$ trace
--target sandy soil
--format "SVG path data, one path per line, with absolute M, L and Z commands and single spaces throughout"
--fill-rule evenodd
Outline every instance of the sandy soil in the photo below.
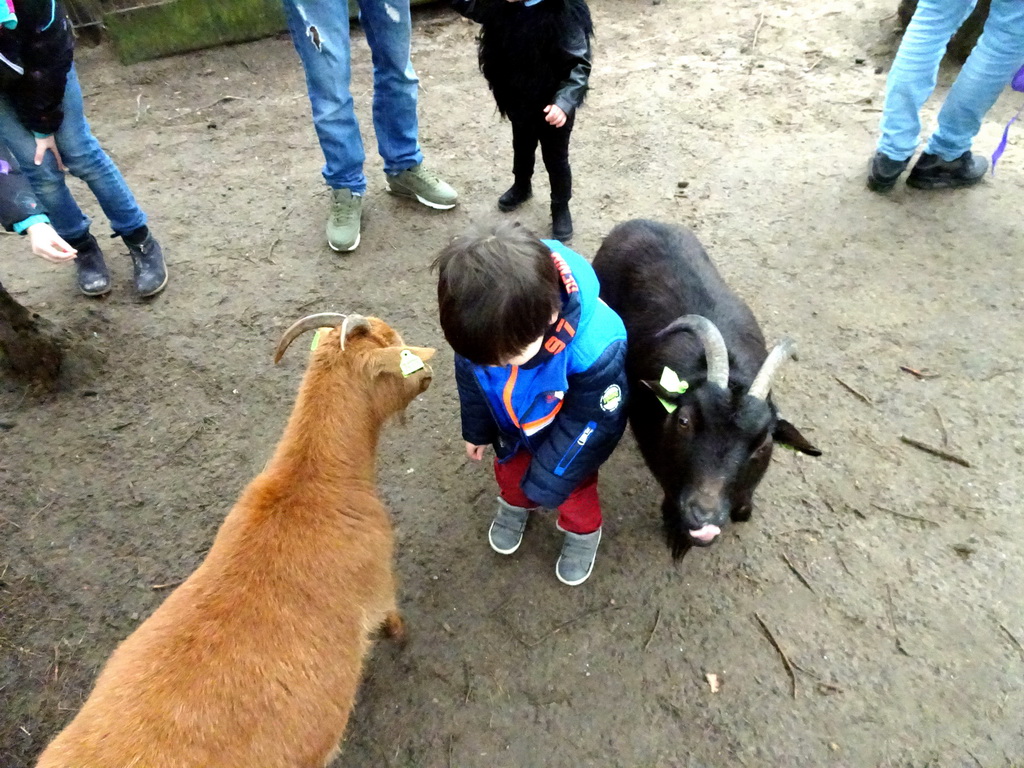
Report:
M 866 192 L 863 182 L 892 51 L 895 3 L 593 0 L 598 32 L 593 88 L 574 139 L 576 249 L 590 257 L 613 224 L 639 215 L 690 225 L 758 315 L 769 339 L 792 334 L 803 350 L 775 387 L 783 412 L 826 452 L 819 460 L 780 451 L 760 491 L 753 521 L 731 527 L 720 543 L 674 566 L 660 538 L 657 491 L 628 436 L 602 476 L 606 534 L 594 576 L 581 589 L 564 588 L 552 573 L 560 541 L 550 517 L 533 526 L 519 554 L 503 560 L 485 545 L 494 485 L 487 468 L 463 460 L 451 360 L 438 329 L 428 264 L 441 245 L 473 218 L 490 212 L 510 178 L 510 138 L 475 67 L 474 28 L 440 7 L 416 13 L 415 59 L 422 80 L 421 135 L 428 161 L 461 191 L 463 203 L 447 214 L 386 196 L 379 158 L 371 152 L 363 244 L 351 257 L 337 257 L 322 242 L 326 195 L 300 67 L 288 39 L 274 39 L 123 68 L 104 47 L 79 51 L 79 65 L 94 130 L 124 171 L 166 248 L 173 280 L 163 297 L 144 305 L 130 295 L 130 267 L 119 241 L 105 241 L 117 284 L 109 299 L 91 302 L 75 294 L 72 273 L 31 258 L 13 237 L 1 241 L 3 281 L 25 303 L 80 336 L 98 357 L 62 395 L 43 397 L 0 379 L 0 766 L 23 768 L 74 714 L 111 651 L 201 559 L 228 507 L 271 452 L 290 407 L 303 362 L 298 356 L 272 367 L 271 352 L 282 329 L 305 311 L 332 310 L 378 314 L 397 326 L 411 343 L 439 346 L 433 386 L 384 440 L 379 484 L 398 525 L 401 602 L 415 640 L 404 652 L 377 647 L 337 766 L 1024 766 L 1024 524 L 1020 514 L 1022 297 L 1020 191 L 1024 178 L 1024 148 L 1017 132 L 995 178 L 970 191 L 931 195 L 898 187 L 888 199 Z M 371 149 L 369 55 L 357 31 L 354 93 Z M 981 130 L 976 149 L 988 154 L 1021 96 L 1006 93 Z M 900 442 L 903 434 L 967 458 L 970 468 L 945 461 Z M 542 193 L 521 211 L 522 221 L 544 232 L 548 205 Z M 759 617 L 795 668 L 792 682 Z M 900 366 L 937 374 L 920 380 Z

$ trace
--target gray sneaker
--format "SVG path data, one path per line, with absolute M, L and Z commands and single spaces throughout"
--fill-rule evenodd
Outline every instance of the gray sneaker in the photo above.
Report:
M 456 191 L 448 184 L 420 164 L 412 167 L 407 170 L 395 175 L 387 175 L 388 192 L 400 196 L 414 198 L 423 204 L 434 209 L 447 210 L 452 208 L 456 205 L 458 198 Z
M 351 252 L 359 245 L 360 235 L 362 196 L 354 193 L 347 189 L 331 189 L 332 198 L 329 215 L 326 227 L 326 233 L 328 244 L 334 251 L 343 252 Z
M 570 586 L 575 586 L 583 583 L 588 579 L 593 569 L 601 536 L 601 528 L 589 534 L 578 534 L 566 531 L 561 553 L 556 565 L 556 576 L 563 583 Z
M 500 554 L 509 555 L 515 552 L 520 546 L 532 509 L 509 505 L 501 496 L 497 497 L 498 505 L 498 511 L 490 527 L 488 534 L 489 543 L 493 550 Z

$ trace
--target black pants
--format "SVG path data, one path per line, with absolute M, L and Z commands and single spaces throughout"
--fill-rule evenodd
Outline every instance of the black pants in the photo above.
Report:
M 547 123 L 542 109 L 533 109 L 528 111 L 509 111 L 509 118 L 512 125 L 514 157 L 513 172 L 516 182 L 522 185 L 529 184 L 534 171 L 536 147 L 540 144 L 543 161 L 549 176 L 552 202 L 568 202 L 572 195 L 572 176 L 568 154 L 569 143 L 576 113 L 570 114 L 562 127 L 557 128 Z

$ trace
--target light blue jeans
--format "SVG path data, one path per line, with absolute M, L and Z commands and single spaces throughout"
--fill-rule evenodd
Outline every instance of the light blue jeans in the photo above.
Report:
M 365 154 L 350 90 L 351 69 L 349 16 L 346 0 L 283 0 L 291 36 L 304 68 L 315 128 L 326 162 L 322 173 L 329 187 L 363 194 L 368 186 L 363 169 Z M 421 162 L 422 155 L 418 141 L 417 101 L 419 80 L 411 64 L 411 23 L 410 0 L 359 0 L 360 20 L 370 47 L 374 73 L 373 118 L 379 151 L 387 174 L 400 173 Z
M 983 118 L 1017 70 L 1024 64 L 1024 0 L 992 0 L 990 12 L 981 37 L 957 77 L 947 96 L 938 116 L 938 130 L 930 137 L 925 151 L 947 161 L 955 159 L 969 150 Z M 976 0 L 920 0 L 900 45 L 888 77 L 878 150 L 894 160 L 909 159 L 917 149 L 921 127 L 919 110 L 935 88 L 939 65 L 950 39 L 973 9 Z
M 124 235 L 146 224 L 147 218 L 140 208 L 120 172 L 92 134 L 85 116 L 81 88 L 73 66 L 68 76 L 63 103 L 64 119 L 55 136 L 56 143 L 69 172 L 86 183 L 97 199 L 115 234 Z M 34 165 L 36 146 L 33 133 L 22 125 L 9 98 L 0 93 L 0 138 L 12 152 L 59 235 L 66 240 L 77 240 L 89 232 L 90 220 L 77 204 L 66 184 L 65 174 L 59 169 L 52 153 L 48 151 L 41 166 Z

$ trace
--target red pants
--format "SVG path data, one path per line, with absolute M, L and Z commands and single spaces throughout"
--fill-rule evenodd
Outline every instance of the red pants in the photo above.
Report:
M 595 531 L 602 526 L 602 515 L 597 490 L 598 476 L 596 472 L 578 486 L 558 508 L 558 525 L 564 530 L 579 534 L 587 534 Z M 529 508 L 538 507 L 537 503 L 528 498 L 521 489 L 520 484 L 529 467 L 533 456 L 524 449 L 502 464 L 496 459 L 494 465 L 496 478 L 502 499 L 514 506 Z

